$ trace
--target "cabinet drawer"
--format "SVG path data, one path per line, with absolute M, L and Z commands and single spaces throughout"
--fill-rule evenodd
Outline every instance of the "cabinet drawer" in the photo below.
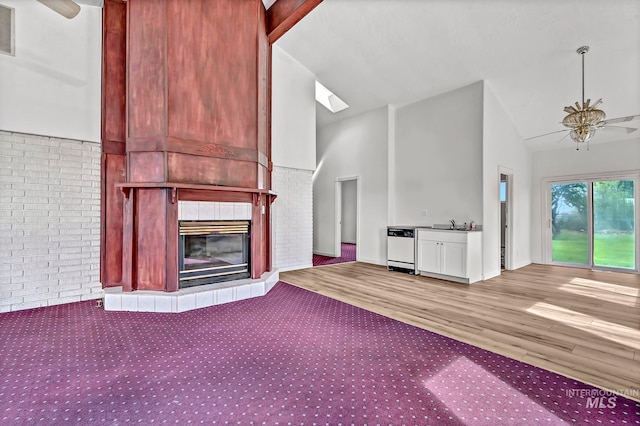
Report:
M 460 231 L 434 231 L 424 230 L 418 229 L 418 240 L 428 240 L 444 242 L 463 243 L 467 243 L 467 233 Z

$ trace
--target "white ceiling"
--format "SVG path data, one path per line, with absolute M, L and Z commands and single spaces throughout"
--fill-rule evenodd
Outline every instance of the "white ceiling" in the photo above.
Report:
M 401 105 L 429 97 L 485 79 L 499 99 L 524 139 L 564 128 L 558 123 L 564 116 L 563 108 L 581 98 L 581 61 L 576 49 L 585 44 L 592 48 L 586 57 L 586 98 L 604 98 L 602 108 L 609 118 L 640 114 L 640 0 L 325 0 L 276 43 L 315 74 L 319 80 L 352 107 L 336 115 L 318 108 L 318 121 L 320 125 L 388 104 Z M 569 138 L 557 145 L 558 134 L 528 142 L 533 149 L 552 148 L 570 143 Z M 640 137 L 640 130 L 626 137 L 618 132 L 600 132 L 594 139 L 594 143 Z M 640 126 L 640 120 L 627 125 Z
M 276 0 L 262 0 L 264 4 L 266 9 L 267 9 L 274 3 L 275 3 Z

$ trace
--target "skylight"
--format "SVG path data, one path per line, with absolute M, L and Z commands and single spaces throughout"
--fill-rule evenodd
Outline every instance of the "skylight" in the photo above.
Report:
M 349 107 L 346 103 L 319 82 L 317 80 L 316 82 L 315 99 L 319 102 L 329 110 L 334 113 L 341 111 Z

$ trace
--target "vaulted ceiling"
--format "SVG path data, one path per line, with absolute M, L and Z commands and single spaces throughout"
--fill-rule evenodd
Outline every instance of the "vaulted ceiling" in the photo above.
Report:
M 318 121 L 321 125 L 388 104 L 399 105 L 426 98 L 485 79 L 524 138 L 562 129 L 563 108 L 581 98 L 581 60 L 575 49 L 587 44 L 591 48 L 586 57 L 586 98 L 603 98 L 603 108 L 609 118 L 640 114 L 640 0 L 324 0 L 320 5 L 276 43 L 316 75 L 318 80 L 347 102 L 352 107 L 336 115 L 318 108 Z M 618 132 L 599 132 L 594 143 L 631 138 L 640 139 L 640 130 L 627 136 Z M 536 150 L 557 147 L 558 134 L 528 142 Z

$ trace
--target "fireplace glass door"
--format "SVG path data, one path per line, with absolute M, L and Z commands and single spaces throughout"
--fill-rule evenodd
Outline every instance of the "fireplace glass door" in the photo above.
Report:
M 248 221 L 181 221 L 179 225 L 180 238 L 179 251 L 179 288 L 185 288 L 200 285 L 246 278 L 250 276 L 249 261 L 250 263 L 249 229 L 250 225 Z

